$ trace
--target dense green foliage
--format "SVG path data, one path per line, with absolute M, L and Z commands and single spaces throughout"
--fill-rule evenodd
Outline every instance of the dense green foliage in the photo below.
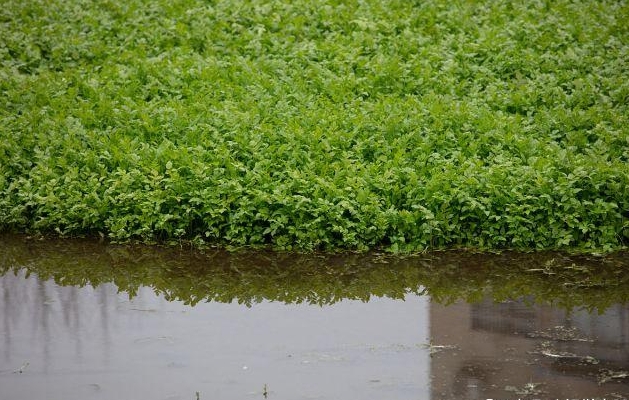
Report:
M 377 247 L 399 250 L 468 246 L 483 248 L 577 248 L 610 250 L 629 242 L 629 5 L 623 1 L 610 1 L 320 0 L 123 0 L 3 0 L 0 9 L 0 230 L 105 235 L 116 240 L 189 240 L 234 245 L 268 245 L 285 249 L 363 249 Z
M 31 241 L 0 236 L 0 276 L 9 273 L 35 274 L 42 280 L 54 279 L 58 285 L 95 286 L 112 283 L 133 298 L 141 286 L 149 287 L 169 300 L 178 300 L 193 305 L 202 301 L 235 302 L 250 305 L 266 300 L 288 303 L 332 304 L 345 299 L 368 301 L 372 297 L 402 298 L 409 293 L 428 295 L 432 302 L 448 304 L 458 301 L 478 302 L 489 299 L 499 302 L 524 298 L 529 302 L 542 305 L 551 305 L 568 310 L 579 308 L 602 312 L 614 304 L 627 304 L 629 300 L 629 253 L 617 253 L 601 257 L 591 257 L 553 253 L 473 254 L 462 252 L 439 252 L 407 257 L 367 254 L 295 254 L 280 252 L 228 252 L 215 250 L 204 253 L 123 245 L 104 245 L 89 241 Z

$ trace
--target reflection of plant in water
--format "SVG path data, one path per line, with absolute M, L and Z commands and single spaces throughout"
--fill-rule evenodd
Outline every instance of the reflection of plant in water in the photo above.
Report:
M 432 301 L 448 304 L 458 300 L 479 301 L 489 295 L 496 301 L 523 298 L 530 302 L 551 304 L 567 309 L 577 306 L 601 312 L 614 303 L 626 303 L 629 299 L 629 259 L 624 253 L 603 257 L 570 256 L 555 253 L 482 255 L 462 252 L 446 252 L 400 257 L 381 254 L 318 254 L 304 255 L 291 253 L 206 251 L 198 252 L 136 246 L 105 245 L 90 241 L 30 241 L 20 238 L 3 236 L 0 240 L 3 256 L 0 260 L 0 274 L 23 269 L 44 279 L 54 279 L 59 285 L 94 286 L 110 282 L 133 297 L 141 286 L 150 287 L 170 300 L 180 300 L 192 305 L 202 301 L 237 302 L 249 305 L 265 300 L 293 303 L 330 304 L 345 299 L 368 300 L 373 296 L 379 297 L 402 298 L 409 293 L 430 295 Z M 591 287 L 575 289 L 573 283 L 585 281 L 593 283 Z M 566 339 L 577 340 L 578 336 L 565 331 Z M 556 271 L 552 279 L 548 279 L 547 271 Z

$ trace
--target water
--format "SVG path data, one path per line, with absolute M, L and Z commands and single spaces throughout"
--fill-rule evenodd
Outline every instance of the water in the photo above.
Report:
M 0 238 L 0 399 L 325 399 L 629 399 L 629 267 L 627 253 L 606 257 L 582 257 L 557 254 L 506 254 L 489 256 L 452 252 L 401 258 L 381 255 L 303 255 L 254 252 L 231 254 L 219 251 L 198 252 L 100 244 L 90 241 L 39 241 L 7 236 Z

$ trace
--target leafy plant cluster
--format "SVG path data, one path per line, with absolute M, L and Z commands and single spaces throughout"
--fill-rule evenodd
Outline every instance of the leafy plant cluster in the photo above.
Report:
M 518 4 L 510 1 L 304 0 L 295 1 L 207 0 L 28 0 L 3 3 L 0 18 L 0 231 L 57 232 L 64 235 L 99 234 L 115 240 L 180 240 L 241 246 L 269 245 L 281 249 L 315 250 L 386 248 L 397 252 L 456 246 L 531 249 L 572 248 L 612 250 L 624 246 L 629 239 L 629 37 L 629 4 L 616 1 L 535 1 Z

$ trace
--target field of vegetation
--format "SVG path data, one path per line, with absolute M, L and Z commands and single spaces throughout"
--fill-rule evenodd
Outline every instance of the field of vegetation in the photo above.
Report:
M 4 0 L 0 9 L 0 230 L 69 235 L 103 235 L 113 240 L 176 241 L 241 246 L 269 245 L 276 249 L 325 250 L 384 248 L 398 252 L 448 247 L 613 250 L 629 244 L 629 4 L 625 1 L 325 0 Z

